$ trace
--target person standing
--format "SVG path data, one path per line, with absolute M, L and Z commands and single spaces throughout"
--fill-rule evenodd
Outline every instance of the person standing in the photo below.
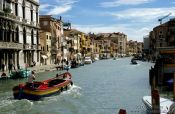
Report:
M 4 62 L 1 66 L 2 70 L 2 72 L 4 72 L 5 66 Z
M 13 64 L 11 62 L 8 67 L 9 71 L 10 74 L 12 72 Z
M 30 87 L 34 87 L 33 82 L 35 79 L 35 71 L 33 70 L 29 76 L 28 79 L 27 85 Z

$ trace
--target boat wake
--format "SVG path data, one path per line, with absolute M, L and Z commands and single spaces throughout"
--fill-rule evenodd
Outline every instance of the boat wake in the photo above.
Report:
M 81 97 L 81 93 L 80 90 L 81 92 L 81 87 L 74 85 L 72 86 L 68 89 L 69 90 L 64 91 L 58 95 L 54 95 L 54 96 L 47 97 L 40 101 L 37 101 L 37 103 L 38 103 L 41 104 L 39 103 L 43 104 L 47 104 L 59 101 L 66 98 L 73 98 L 77 99 Z
M 7 98 L 1 98 L 0 105 L 0 107 L 1 113 L 6 114 L 6 113 L 9 114 L 16 114 L 23 113 L 25 110 L 25 112 L 31 110 L 33 104 L 34 103 L 26 99 L 20 100 L 15 100 L 11 98 L 13 97 L 9 98 L 5 97 Z
M 70 95 L 74 97 L 74 98 L 82 96 L 81 95 L 80 90 L 81 92 L 81 87 L 74 85 L 68 90 L 63 92 L 62 95 Z

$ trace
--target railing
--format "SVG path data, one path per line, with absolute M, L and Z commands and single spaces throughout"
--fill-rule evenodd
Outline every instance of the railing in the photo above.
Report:
M 21 20 L 25 23 L 27 23 L 27 19 L 23 19 Z
M 29 23 L 33 26 L 34 26 L 34 22 L 32 21 Z
M 29 44 L 23 44 L 23 46 L 24 50 L 28 50 L 32 48 L 31 47 Z
M 37 45 L 35 44 L 34 43 L 31 47 L 31 49 L 36 50 L 37 50 Z
M 12 13 L 8 13 L 0 12 L 0 16 L 3 16 L 7 18 L 13 19 L 19 21 L 20 21 L 20 17 L 13 14 Z
M 9 42 L 0 42 L 0 48 L 3 49 L 23 49 L 23 44 L 19 43 Z

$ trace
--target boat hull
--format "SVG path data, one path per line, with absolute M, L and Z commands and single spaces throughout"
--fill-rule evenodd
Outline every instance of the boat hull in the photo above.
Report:
M 168 110 L 169 112 L 170 107 L 173 103 L 174 102 L 168 99 L 162 98 L 161 96 L 160 101 L 160 107 L 161 113 L 159 114 L 167 114 Z M 142 99 L 143 102 L 145 106 L 146 110 L 148 114 L 152 114 L 152 107 L 151 96 L 144 96 Z
M 25 99 L 34 100 L 38 100 L 44 97 L 46 97 L 56 94 L 58 94 L 63 91 L 66 90 L 71 87 L 72 84 L 73 86 L 73 83 L 70 77 L 69 76 L 67 77 L 63 77 L 67 79 L 62 80 L 64 79 L 53 78 L 48 80 L 46 80 L 42 82 L 35 82 L 34 85 L 30 86 L 26 84 L 19 84 L 19 85 L 14 87 L 13 89 L 13 93 L 14 99 Z

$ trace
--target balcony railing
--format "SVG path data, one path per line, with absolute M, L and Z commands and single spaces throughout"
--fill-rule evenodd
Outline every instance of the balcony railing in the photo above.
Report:
M 23 44 L 24 51 L 25 50 L 30 50 L 31 48 L 32 47 L 28 44 Z
M 9 42 L 0 42 L 0 48 L 3 49 L 19 49 L 19 50 L 23 49 L 23 44 L 19 43 Z
M 23 23 L 27 23 L 27 19 L 22 19 Z
M 36 50 L 37 50 L 37 45 L 35 44 L 34 43 L 31 47 L 31 49 Z

